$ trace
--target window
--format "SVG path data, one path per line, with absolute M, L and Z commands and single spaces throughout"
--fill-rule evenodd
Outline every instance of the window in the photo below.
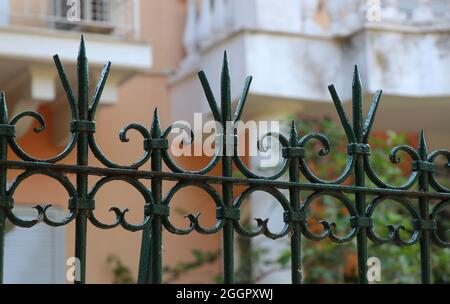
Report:
M 65 274 L 66 270 L 65 261 L 65 228 L 53 228 L 41 223 L 32 228 L 21 228 L 8 225 L 9 230 L 5 235 L 4 282 L 8 284 L 61 284 L 65 283 Z M 19 217 L 28 220 L 34 218 L 36 214 L 35 210 L 28 207 L 14 207 L 14 214 Z M 63 210 L 52 206 L 48 211 L 48 216 L 54 219 L 58 219 L 63 218 L 65 214 Z
M 89 10 L 91 20 L 109 22 L 111 18 L 110 17 L 110 1 L 100 0 L 91 0 L 93 1 L 89 1 L 91 5 L 87 7 L 86 10 Z
M 111 13 L 112 5 L 110 0 L 80 0 L 80 10 L 79 14 L 80 18 L 80 22 L 70 22 L 67 18 L 67 13 L 70 7 L 68 6 L 67 1 L 53 0 L 53 12 L 57 20 L 54 24 L 57 29 L 68 30 L 76 30 L 92 32 L 109 33 L 114 30 L 111 23 Z

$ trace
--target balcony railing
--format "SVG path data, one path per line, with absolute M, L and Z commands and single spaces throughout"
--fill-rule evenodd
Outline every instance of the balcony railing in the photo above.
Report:
M 0 26 L 19 27 L 46 28 L 61 30 L 89 32 L 103 34 L 125 38 L 138 38 L 140 30 L 140 15 L 139 0 L 83 0 L 79 1 L 53 0 L 0 0 Z
M 326 36 L 347 35 L 368 25 L 406 26 L 411 28 L 436 27 L 450 27 L 450 0 L 311 0 L 292 0 L 291 5 L 286 10 L 298 10 L 298 20 L 293 20 L 289 31 L 307 35 Z M 213 43 L 221 40 L 232 33 L 243 28 L 257 29 L 270 29 L 271 24 L 261 24 L 257 11 L 267 9 L 266 7 L 259 7 L 260 3 L 252 1 L 230 0 L 187 0 L 188 5 L 184 41 L 188 57 L 193 57 L 197 52 L 199 48 L 207 47 Z M 272 14 L 281 14 L 278 7 Z M 275 15 L 273 19 L 285 17 Z M 240 15 L 242 11 L 246 12 L 245 16 Z

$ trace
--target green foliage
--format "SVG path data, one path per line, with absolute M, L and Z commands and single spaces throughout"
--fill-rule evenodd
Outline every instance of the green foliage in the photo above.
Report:
M 198 249 L 194 249 L 191 253 L 193 257 L 193 260 L 188 262 L 180 262 L 174 266 L 167 265 L 162 269 L 167 276 L 165 282 L 166 283 L 171 283 L 176 281 L 180 279 L 184 275 L 194 270 L 202 267 L 206 265 L 215 263 L 220 256 L 220 251 L 213 252 L 209 251 L 203 251 Z
M 136 283 L 129 268 L 123 264 L 119 257 L 118 257 L 114 255 L 110 255 L 107 259 L 107 263 L 113 275 L 113 284 L 134 284 Z
M 356 256 L 356 240 L 343 244 L 336 244 L 329 241 L 316 242 L 303 239 L 304 283 L 347 283 L 357 281 Z M 301 134 L 317 132 L 327 135 L 331 142 L 332 152 L 325 157 L 320 157 L 317 152 L 322 148 L 319 142 L 311 143 L 307 147 L 309 164 L 318 176 L 329 179 L 339 176 L 346 164 L 346 137 L 343 129 L 330 119 L 303 119 L 295 119 L 299 121 L 297 128 Z M 399 247 L 392 244 L 376 245 L 369 242 L 369 256 L 375 256 L 381 260 L 382 272 L 382 283 L 418 283 L 420 279 L 420 251 L 418 244 L 407 247 Z M 373 137 L 370 143 L 373 148 L 373 152 L 371 156 L 372 164 L 378 175 L 386 182 L 393 185 L 400 185 L 406 181 L 409 168 L 401 167 L 391 164 L 388 157 L 390 151 L 394 146 L 407 143 L 405 134 L 389 131 L 382 137 Z M 411 217 L 407 211 L 395 202 L 387 201 L 379 205 L 373 216 L 377 234 L 384 237 L 388 232 L 386 225 L 400 225 L 406 228 L 401 237 L 408 239 L 412 231 Z M 334 199 L 326 197 L 314 203 L 318 207 L 312 212 L 310 227 L 322 220 L 336 223 L 337 231 L 340 235 L 345 235 L 349 230 L 348 215 Z M 432 246 L 432 275 L 435 283 L 450 282 L 450 275 L 448 271 L 450 251 Z M 253 265 L 269 265 L 275 270 L 289 269 L 290 255 L 290 249 L 287 244 L 286 250 L 282 250 L 277 258 L 270 261 L 265 260 L 263 254 L 254 255 Z M 257 252 L 268 252 L 263 248 L 257 248 Z M 261 278 L 260 274 L 255 277 L 254 283 Z M 371 182 L 367 181 L 368 187 L 375 187 Z M 368 196 L 366 200 L 370 201 L 372 197 Z
M 172 283 L 178 280 L 193 270 L 198 269 L 206 265 L 215 263 L 220 256 L 220 251 L 213 252 L 194 249 L 191 253 L 194 260 L 187 262 L 180 262 L 172 266 L 167 265 L 162 268 L 165 275 L 165 283 Z M 130 269 L 125 265 L 122 262 L 117 256 L 111 255 L 107 259 L 107 263 L 113 275 L 113 284 L 136 284 Z M 217 277 L 216 279 L 220 284 L 220 277 Z

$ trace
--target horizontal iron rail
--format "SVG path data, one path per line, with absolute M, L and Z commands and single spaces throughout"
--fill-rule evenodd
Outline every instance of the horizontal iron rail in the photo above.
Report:
M 21 161 L 0 161 L 0 168 L 14 169 L 19 170 L 47 170 L 52 172 L 56 172 L 70 174 L 85 174 L 95 176 L 100 176 L 131 177 L 141 179 L 148 179 L 159 178 L 170 181 L 186 181 L 202 183 L 219 184 L 228 183 L 232 182 L 234 185 L 249 186 L 270 186 L 282 189 L 290 189 L 295 188 L 300 190 L 319 191 L 340 191 L 346 193 L 355 193 L 362 192 L 371 195 L 380 195 L 399 196 L 411 198 L 418 198 L 422 197 L 430 199 L 446 200 L 450 198 L 450 193 L 436 192 L 425 192 L 406 190 L 360 187 L 347 185 L 329 184 L 297 183 L 285 181 L 279 181 L 259 179 L 201 175 L 186 173 L 160 172 L 128 169 L 70 165 Z

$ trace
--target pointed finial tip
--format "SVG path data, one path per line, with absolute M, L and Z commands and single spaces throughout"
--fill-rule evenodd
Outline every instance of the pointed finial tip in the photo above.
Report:
M 296 145 L 297 137 L 297 131 L 296 124 L 294 120 L 291 121 L 291 126 L 289 135 L 289 141 L 290 145 L 294 146 Z
M 3 106 L 7 105 L 6 104 L 6 96 L 4 92 L 2 92 L 4 91 L 0 92 L 0 104 Z
M 80 43 L 79 50 L 79 54 L 81 55 L 85 55 L 86 51 L 85 42 L 84 36 L 85 35 L 81 34 Z
M 420 142 L 423 143 L 425 142 L 425 133 L 424 129 L 421 129 L 420 132 Z
M 222 69 L 222 79 L 228 78 L 230 77 L 229 72 L 229 64 L 226 50 L 225 49 L 224 53 Z
M 8 111 L 6 102 L 5 93 L 4 92 L 0 92 L 0 123 L 3 124 L 8 124 Z
M 425 157 L 427 153 L 428 148 L 427 145 L 425 135 L 425 131 L 423 129 L 420 131 L 419 146 L 418 144 L 419 154 L 424 157 Z
M 223 59 L 224 66 L 228 66 L 228 57 L 227 52 L 228 51 L 224 50 Z
M 153 124 L 158 123 L 159 125 L 159 112 L 157 107 L 155 107 L 154 111 L 153 120 Z
M 155 107 L 154 114 L 151 125 L 151 128 L 150 128 L 153 135 L 154 136 L 160 136 L 160 122 L 158 113 L 158 109 L 159 108 Z
M 295 120 L 292 120 L 291 122 L 291 126 L 290 130 L 292 134 L 293 133 L 297 134 L 297 126 Z
M 425 136 L 425 132 L 424 129 L 421 129 L 420 134 L 421 138 Z
M 297 129 L 296 128 L 295 120 L 292 120 L 291 123 L 291 130 Z
M 361 81 L 359 69 L 357 64 L 356 66 L 355 64 L 354 69 L 353 79 L 353 83 L 354 87 L 356 85 L 361 86 Z

